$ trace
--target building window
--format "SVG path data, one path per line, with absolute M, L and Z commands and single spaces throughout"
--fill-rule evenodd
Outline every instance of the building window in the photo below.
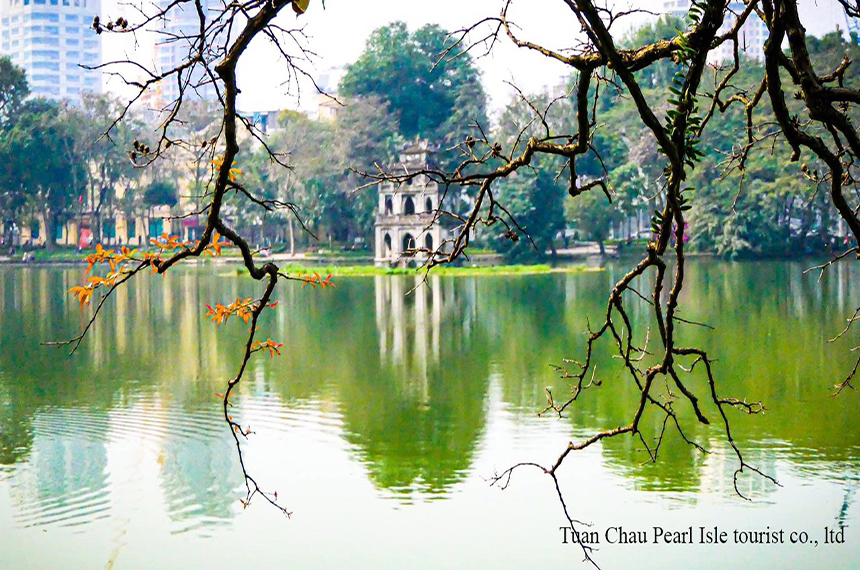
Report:
M 103 236 L 105 240 L 112 240 L 116 238 L 116 229 L 114 220 L 104 220 L 102 224 Z
M 34 221 L 31 225 L 31 238 L 34 239 L 39 239 L 40 237 L 40 226 L 38 222 Z
M 383 244 L 383 257 L 388 257 L 391 255 L 392 245 L 392 240 L 390 235 L 387 232 L 384 237 Z
M 65 42 L 66 46 L 76 46 L 80 45 L 80 41 L 78 39 L 74 38 L 67 38 Z
M 404 215 L 410 215 L 415 214 L 415 207 L 414 202 L 411 197 L 406 197 L 404 203 Z
M 433 249 L 433 240 L 432 235 L 428 233 L 425 237 L 425 248 L 430 251 L 434 250 Z
M 136 238 L 136 221 L 133 219 L 127 221 L 127 232 L 128 236 L 127 236 L 129 240 Z

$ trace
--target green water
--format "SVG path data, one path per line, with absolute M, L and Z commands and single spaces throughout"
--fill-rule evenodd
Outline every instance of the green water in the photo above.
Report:
M 39 344 L 76 335 L 86 317 L 64 291 L 81 281 L 82 268 L 0 267 L 0 569 L 105 568 L 523 568 L 551 564 L 579 567 L 582 551 L 562 541 L 563 514 L 550 480 L 535 469 L 517 471 L 505 492 L 489 486 L 486 478 L 522 460 L 550 465 L 568 442 L 630 421 L 637 393 L 605 344 L 597 347 L 597 376 L 603 386 L 585 394 L 564 419 L 535 416 L 546 403 L 546 388 L 563 395 L 568 387 L 550 365 L 582 356 L 587 324 L 599 322 L 611 284 L 624 273 L 621 265 L 596 273 L 501 277 L 437 277 L 411 295 L 415 281 L 407 277 L 341 278 L 336 289 L 323 291 L 283 284 L 277 296 L 281 304 L 260 323 L 261 334 L 284 343 L 281 357 L 255 356 L 243 380 L 234 415 L 256 432 L 245 448 L 250 469 L 267 490 L 276 490 L 295 516 L 288 521 L 260 502 L 243 511 L 241 478 L 216 395 L 235 372 L 245 325 L 234 320 L 217 328 L 204 317 L 206 304 L 259 294 L 258 285 L 222 265 L 142 279 L 121 291 L 75 356 Z M 730 414 L 735 437 L 749 462 L 780 481 L 780 488 L 760 478 L 743 476 L 738 486 L 752 501 L 738 498 L 732 485 L 736 460 L 725 450 L 715 410 L 706 408 L 712 427 L 696 425 L 678 402 L 687 434 L 713 452 L 703 456 L 670 433 L 653 465 L 636 440 L 625 436 L 568 458 L 559 478 L 573 516 L 592 524 L 601 541 L 595 557 L 603 568 L 699 567 L 860 568 L 856 491 L 860 483 L 860 412 L 854 391 L 832 398 L 832 388 L 852 368 L 857 335 L 829 344 L 860 301 L 860 270 L 837 266 L 820 281 L 801 264 L 692 262 L 682 303 L 684 318 L 713 325 L 715 330 L 680 323 L 681 345 L 699 344 L 710 352 L 722 395 L 764 401 L 768 413 L 753 417 Z M 645 530 L 651 543 L 655 526 L 680 531 L 716 526 L 729 532 L 729 544 L 608 544 L 606 529 Z M 733 530 L 785 530 L 785 545 L 733 545 Z M 631 297 L 627 308 L 645 336 L 650 306 Z M 846 526 L 844 544 L 824 544 L 824 529 Z M 650 413 L 642 424 L 647 438 L 658 434 L 663 418 Z M 707 383 L 696 373 L 689 383 L 705 400 Z M 809 544 L 790 544 L 791 531 L 809 533 Z

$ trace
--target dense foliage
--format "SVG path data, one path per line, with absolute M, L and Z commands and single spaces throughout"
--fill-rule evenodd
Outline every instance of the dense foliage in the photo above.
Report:
M 259 188 L 261 197 L 291 204 L 310 233 L 301 231 L 291 211 L 262 213 L 239 192 L 233 202 L 238 227 L 263 244 L 286 243 L 290 251 L 329 243 L 370 248 L 377 204 L 376 189 L 360 175 L 394 163 L 398 148 L 416 139 L 430 140 L 444 149 L 436 160 L 450 167 L 463 158 L 451 150 L 481 126 L 507 150 L 525 142 L 529 134 L 545 129 L 569 133 L 576 118 L 576 100 L 571 92 L 514 97 L 504 109 L 492 131 L 486 116 L 487 101 L 476 66 L 468 54 L 451 59 L 444 56 L 452 44 L 445 30 L 432 24 L 411 32 L 399 21 L 372 32 L 364 51 L 348 69 L 339 89 L 343 102 L 336 121 L 314 120 L 298 112 L 284 111 L 266 145 L 290 158 L 291 170 L 279 168 L 259 144 L 236 158 L 249 187 Z M 187 152 L 184 159 L 165 162 L 147 180 L 129 159 L 128 150 L 143 130 L 143 118 L 128 114 L 108 138 L 99 136 L 119 112 L 118 103 L 106 96 L 85 96 L 80 107 L 27 98 L 28 90 L 24 72 L 0 57 L 0 214 L 7 240 L 10 228 L 27 224 L 36 213 L 46 215 L 46 232 L 85 210 L 92 213 L 96 235 L 102 235 L 101 220 L 119 213 L 130 215 L 161 205 L 194 208 L 211 181 L 212 166 L 202 153 Z M 478 243 L 515 259 L 543 257 L 574 239 L 596 241 L 648 237 L 648 221 L 663 183 L 661 161 L 652 134 L 640 123 L 634 102 L 616 86 L 605 83 L 593 99 L 602 120 L 590 140 L 592 151 L 577 161 L 577 176 L 582 183 L 606 177 L 609 194 L 589 193 L 577 201 L 565 200 L 569 167 L 561 160 L 545 157 L 534 161 L 530 168 L 499 182 L 496 191 L 520 227 L 490 228 L 478 234 Z M 790 256 L 818 251 L 834 242 L 839 231 L 826 191 L 818 190 L 820 165 L 788 163 L 771 110 L 763 103 L 756 116 L 753 137 L 773 140 L 777 148 L 759 144 L 744 160 L 743 173 L 736 168 L 746 132 L 744 111 L 736 106 L 715 114 L 703 140 L 704 155 L 685 182 L 688 195 L 696 194 L 688 232 L 690 249 L 729 257 Z M 666 106 L 677 65 L 667 59 L 636 74 L 645 95 L 655 108 Z M 835 67 L 844 56 L 860 60 L 860 47 L 835 32 L 819 39 L 809 38 L 810 55 L 825 68 Z M 622 41 L 625 48 L 674 37 L 684 23 L 667 17 L 630 32 Z M 213 130 L 217 114 L 210 103 L 194 102 L 183 108 L 181 127 L 198 136 Z M 763 72 L 760 62 L 744 61 L 732 84 L 753 91 Z M 535 119 L 535 108 L 548 109 L 546 128 Z M 860 72 L 854 65 L 845 73 L 852 79 Z M 462 204 L 449 201 L 448 208 L 461 209 Z

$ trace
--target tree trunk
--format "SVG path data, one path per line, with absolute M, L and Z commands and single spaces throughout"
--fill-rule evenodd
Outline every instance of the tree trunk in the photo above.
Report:
M 287 219 L 289 220 L 288 229 L 289 233 L 290 253 L 292 257 L 295 253 L 295 248 L 294 223 L 293 219 L 291 216 Z
M 56 223 L 54 214 L 50 210 L 45 213 L 45 231 L 44 242 L 46 251 L 51 252 L 55 251 L 55 238 L 54 240 Z
M 601 257 L 606 257 L 606 253 L 604 243 L 605 242 L 601 239 L 602 240 L 598 240 L 599 252 Z

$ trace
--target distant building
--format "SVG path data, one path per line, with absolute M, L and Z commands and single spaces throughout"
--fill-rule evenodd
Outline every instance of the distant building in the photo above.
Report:
M 190 2 L 173 5 L 169 13 L 169 19 L 165 20 L 156 44 L 156 59 L 159 71 L 163 73 L 177 67 L 187 60 L 191 51 L 195 34 L 199 33 L 200 22 L 195 3 Z M 181 80 L 184 90 L 184 99 L 199 98 L 214 101 L 218 96 L 214 85 L 206 74 L 202 64 L 197 64 L 190 73 L 184 71 Z M 160 82 L 157 89 L 161 105 L 168 104 L 178 99 L 180 87 L 175 74 Z M 223 5 L 215 0 L 201 0 L 202 11 L 207 18 L 223 9 Z M 175 3 L 171 0 L 158 0 L 159 8 L 165 9 Z
M 346 67 L 331 67 L 321 72 L 316 79 L 316 86 L 319 91 L 313 94 L 313 102 L 314 108 L 310 110 L 308 115 L 319 120 L 333 122 L 337 121 L 339 113 L 343 108 L 342 101 L 338 99 L 339 84 L 346 72 Z
M 768 36 L 768 30 L 763 21 L 753 12 L 749 16 L 738 34 L 738 41 L 739 55 L 742 54 L 760 61 L 764 60 L 764 44 Z M 691 5 L 691 0 L 664 0 L 663 5 L 663 12 L 681 19 L 686 19 Z M 736 14 L 742 13 L 746 6 L 743 2 L 731 1 L 728 6 L 726 16 L 718 34 L 723 34 L 729 31 L 735 24 L 737 20 Z M 708 60 L 713 63 L 719 63 L 732 60 L 734 46 L 732 42 L 725 42 L 709 53 Z
M 441 200 L 441 193 L 438 184 L 425 175 L 419 175 L 401 184 L 382 182 L 379 188 L 379 204 L 375 227 L 375 261 L 377 266 L 407 265 L 412 262 L 421 264 L 428 259 L 428 252 L 434 251 L 447 236 L 447 232 L 436 219 Z M 433 167 L 432 156 L 436 149 L 425 141 L 411 144 L 402 150 L 399 157 L 400 162 L 390 170 L 397 175 L 416 172 Z
M 9 56 L 12 62 L 26 71 L 28 84 L 33 95 L 49 98 L 79 100 L 82 92 L 87 91 L 102 93 L 102 74 L 100 70 L 85 70 L 79 65 L 94 66 L 101 64 L 101 39 L 91 27 L 93 16 L 101 13 L 101 0 L 0 0 L 0 30 L 2 53 Z

